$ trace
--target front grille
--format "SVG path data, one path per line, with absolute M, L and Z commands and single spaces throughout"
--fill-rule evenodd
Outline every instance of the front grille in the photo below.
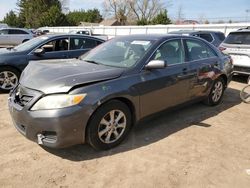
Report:
M 246 67 L 234 66 L 234 71 L 237 72 L 243 72 L 250 73 L 250 67 Z

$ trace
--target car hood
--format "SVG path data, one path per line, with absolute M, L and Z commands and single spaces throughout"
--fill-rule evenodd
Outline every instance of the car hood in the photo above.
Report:
M 11 50 L 13 49 L 9 50 L 6 48 L 1 48 L 0 51 L 0 55 L 3 56 L 12 56 L 18 54 L 23 54 L 24 52 L 17 51 Z
M 20 79 L 20 84 L 26 87 L 31 89 L 38 90 L 46 94 L 59 93 L 65 93 L 69 91 L 73 87 L 79 85 L 85 84 L 89 84 L 95 82 L 103 81 L 116 78 L 120 76 L 123 73 L 124 69 L 90 63 L 80 60 L 74 59 L 62 60 L 54 60 L 36 61 L 30 62 L 23 72 Z

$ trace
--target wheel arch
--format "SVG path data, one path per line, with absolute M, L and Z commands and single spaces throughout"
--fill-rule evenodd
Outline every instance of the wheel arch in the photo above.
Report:
M 10 65 L 0 65 L 0 69 L 5 68 L 15 69 L 17 71 L 21 74 L 22 72 L 18 67 Z
M 118 101 L 124 103 L 129 109 L 131 114 L 132 120 L 132 126 L 134 126 L 136 122 L 136 110 L 134 105 L 132 101 L 129 99 L 125 97 L 116 97 L 109 99 L 105 101 L 100 105 L 95 108 L 92 113 L 87 122 L 87 126 L 85 127 L 84 136 L 84 140 L 87 141 L 87 139 L 86 139 L 88 135 L 87 136 L 87 131 L 86 131 L 89 125 L 91 120 L 93 117 L 93 116 L 97 110 L 105 104 L 111 101 Z
M 227 87 L 228 83 L 228 79 L 226 75 L 225 74 L 221 74 L 218 78 L 222 78 L 225 84 L 225 87 Z

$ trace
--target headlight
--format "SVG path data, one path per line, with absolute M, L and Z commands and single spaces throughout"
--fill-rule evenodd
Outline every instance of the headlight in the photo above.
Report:
M 79 104 L 86 96 L 86 94 L 72 95 L 63 94 L 60 94 L 56 95 L 52 95 L 41 98 L 37 103 L 36 101 L 35 105 L 30 109 L 34 111 L 37 110 L 41 110 L 58 109 L 73 106 Z

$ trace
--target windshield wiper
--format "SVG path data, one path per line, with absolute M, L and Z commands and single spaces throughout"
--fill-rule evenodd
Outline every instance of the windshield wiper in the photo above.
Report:
M 91 63 L 99 65 L 101 64 L 93 60 L 87 60 L 81 59 L 89 63 Z

